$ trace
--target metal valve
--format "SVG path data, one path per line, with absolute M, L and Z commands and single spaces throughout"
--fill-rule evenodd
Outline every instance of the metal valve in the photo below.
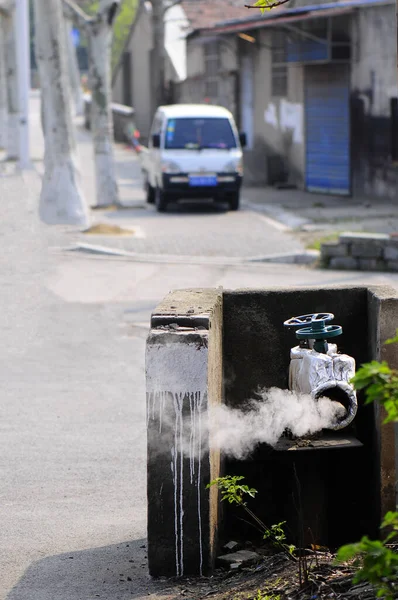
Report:
M 314 313 L 291 318 L 284 322 L 284 326 L 293 328 L 297 328 L 295 335 L 300 342 L 310 340 L 314 340 L 313 347 L 315 351 L 326 354 L 328 351 L 328 346 L 327 339 L 338 336 L 342 334 L 342 327 L 338 325 L 326 325 L 327 322 L 331 321 L 335 316 L 331 313 Z M 301 327 L 304 325 L 309 325 L 309 327 Z

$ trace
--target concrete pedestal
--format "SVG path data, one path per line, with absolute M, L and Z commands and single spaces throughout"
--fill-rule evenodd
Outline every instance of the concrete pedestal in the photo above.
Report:
M 231 407 L 242 408 L 257 389 L 274 387 L 287 388 L 291 346 L 296 345 L 294 334 L 285 330 L 282 323 L 290 317 L 307 313 L 334 312 L 336 324 L 343 326 L 343 334 L 339 339 L 339 351 L 353 357 L 358 367 L 366 361 L 386 359 L 393 368 L 398 368 L 398 345 L 382 345 L 398 329 L 398 294 L 392 287 L 221 291 L 217 290 L 185 290 L 171 293 L 153 314 L 147 348 L 148 462 L 148 554 L 150 574 L 154 576 L 200 575 L 212 569 L 217 548 L 217 535 L 247 539 L 253 530 L 238 530 L 245 527 L 225 505 L 222 523 L 219 519 L 217 492 L 206 490 L 206 484 L 220 474 L 220 457 L 206 437 L 213 406 L 223 401 Z M 394 510 L 396 501 L 395 434 L 394 425 L 382 425 L 383 415 L 378 406 L 365 406 L 363 394 L 358 393 L 358 413 L 352 424 L 352 433 L 359 442 L 353 449 L 328 449 L 294 453 L 271 450 L 267 445 L 259 446 L 247 461 L 224 460 L 222 473 L 245 476 L 248 484 L 260 491 L 249 507 L 268 525 L 286 520 L 290 540 L 297 543 L 297 530 L 304 525 L 315 538 L 315 543 L 332 547 L 355 540 L 365 534 L 376 536 L 381 518 L 387 510 Z M 297 522 L 297 490 L 299 486 L 305 524 Z M 319 523 L 312 518 L 318 514 Z
M 212 569 L 217 539 L 218 502 L 216 488 L 209 492 L 206 488 L 207 483 L 219 475 L 220 461 L 219 453 L 209 451 L 208 424 L 212 404 L 220 403 L 222 398 L 222 291 L 212 290 L 188 291 L 171 293 L 152 315 L 152 328 L 147 345 L 146 367 L 147 371 L 148 472 L 148 554 L 150 574 L 156 576 L 202 575 Z

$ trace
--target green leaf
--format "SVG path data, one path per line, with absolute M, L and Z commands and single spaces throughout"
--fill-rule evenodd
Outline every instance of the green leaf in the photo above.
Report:
M 398 343 L 398 330 L 397 328 L 395 336 L 386 340 L 384 343 L 384 344 L 389 345 L 389 344 Z

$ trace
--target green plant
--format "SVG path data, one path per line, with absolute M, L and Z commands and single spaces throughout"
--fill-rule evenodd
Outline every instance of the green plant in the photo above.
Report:
M 231 504 L 235 504 L 243 508 L 248 515 L 252 518 L 263 534 L 264 539 L 268 540 L 276 549 L 282 551 L 292 559 L 296 560 L 293 554 L 296 546 L 285 544 L 286 537 L 283 528 L 284 522 L 268 527 L 247 507 L 247 502 L 243 499 L 247 496 L 254 498 L 257 492 L 256 488 L 251 488 L 245 484 L 239 483 L 245 478 L 242 476 L 226 476 L 219 477 L 210 482 L 207 487 L 217 486 L 221 493 L 221 501 L 226 501 Z
M 116 66 L 122 53 L 134 19 L 138 4 L 138 0 L 122 0 L 113 27 L 112 53 L 111 57 L 112 71 Z M 80 3 L 89 15 L 94 15 L 97 13 L 99 6 L 98 0 L 88 0 Z
M 337 242 L 339 237 L 339 232 L 334 232 L 329 234 L 318 237 L 314 239 L 306 244 L 306 248 L 320 251 L 321 250 L 321 246 L 324 242 L 325 243 Z
M 244 5 L 248 8 L 256 8 L 260 9 L 261 13 L 264 13 L 265 10 L 269 10 L 276 7 L 283 5 L 290 1 L 291 0 L 275 0 L 277 1 L 269 0 L 258 0 L 252 5 Z
M 387 413 L 384 423 L 393 422 L 398 422 L 398 371 L 390 368 L 386 361 L 379 362 L 377 361 L 373 361 L 362 365 L 352 380 L 352 382 L 357 390 L 364 389 L 366 398 L 366 404 L 377 402 L 384 406 Z M 388 339 L 384 344 L 389 344 L 398 343 L 398 329 L 396 335 L 392 338 Z
M 398 541 L 398 512 L 389 511 L 385 516 L 380 528 L 387 531 L 383 540 L 370 540 L 366 535 L 358 542 L 342 546 L 337 552 L 337 562 L 344 562 L 354 559 L 359 567 L 353 579 L 355 583 L 363 581 L 367 581 L 375 587 L 377 596 L 386 600 L 395 600 L 398 595 L 398 554 L 390 544 Z M 356 389 L 365 391 L 366 404 L 377 402 L 384 406 L 387 415 L 383 423 L 398 422 L 398 371 L 390 368 L 387 362 L 372 361 L 361 366 L 352 380 Z M 396 335 L 384 343 L 388 344 L 398 343 L 398 329 Z
M 337 560 L 340 562 L 345 562 L 355 558 L 360 561 L 361 565 L 354 577 L 353 581 L 356 583 L 363 581 L 367 581 L 376 587 L 376 596 L 388 600 L 393 600 L 397 598 L 398 590 L 398 554 L 387 544 L 398 539 L 398 513 L 394 512 L 389 512 L 385 517 L 381 526 L 382 529 L 388 528 L 390 531 L 386 536 L 384 540 L 371 540 L 365 535 L 359 542 L 342 546 L 337 553 Z
M 257 595 L 251 600 L 280 600 L 280 595 L 272 595 L 266 594 L 261 592 L 261 590 L 258 590 Z

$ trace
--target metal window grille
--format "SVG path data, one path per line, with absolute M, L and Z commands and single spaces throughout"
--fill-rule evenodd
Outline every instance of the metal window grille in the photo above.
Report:
M 272 73 L 271 90 L 272 96 L 283 97 L 287 96 L 287 65 L 283 65 L 279 66 L 272 66 Z
M 391 125 L 391 147 L 390 154 L 392 162 L 398 162 L 398 98 L 395 97 L 390 100 Z
M 271 80 L 271 92 L 273 96 L 283 97 L 287 95 L 287 73 L 286 58 L 287 53 L 286 50 L 286 35 L 284 31 L 276 28 L 272 33 L 272 44 L 271 57 L 272 61 Z
M 215 100 L 218 98 L 219 86 L 219 71 L 220 67 L 219 46 L 217 42 L 211 42 L 205 45 L 205 64 L 206 86 L 205 92 L 207 97 Z

